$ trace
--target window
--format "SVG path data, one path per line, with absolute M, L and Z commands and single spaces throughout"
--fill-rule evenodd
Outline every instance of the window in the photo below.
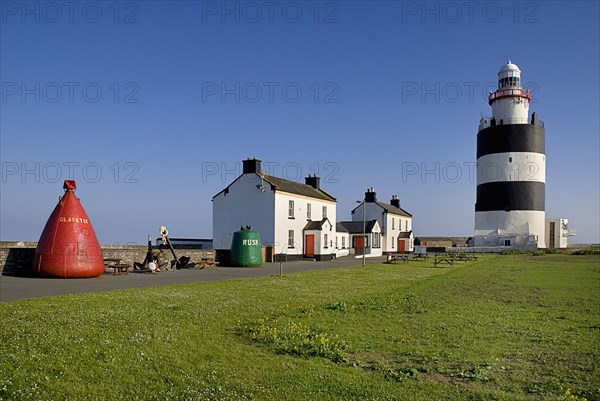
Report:
M 380 248 L 380 233 L 373 233 L 373 247 L 376 248 Z
M 395 248 L 395 244 L 394 237 L 391 237 L 391 247 L 392 249 Z
M 512 157 L 509 157 L 509 162 L 512 162 Z
M 337 249 L 339 248 L 338 244 L 339 246 L 338 240 L 339 242 L 338 237 L 337 235 L 335 238 L 335 248 Z
M 409 231 L 408 224 L 408 220 L 405 220 L 405 231 Z
M 392 225 L 391 229 L 394 230 L 395 228 L 395 218 L 392 218 Z
M 324 248 L 328 248 L 328 234 L 324 234 Z
M 294 202 L 293 200 L 289 200 L 288 217 L 288 218 L 293 219 L 294 217 Z
M 510 245 L 510 240 L 504 240 L 504 245 L 506 246 L 510 246 L 511 244 Z
M 309 202 L 307 205 L 307 220 L 311 220 L 311 205 Z
M 345 238 L 346 237 L 342 236 L 341 241 L 342 249 L 345 249 Z
M 288 248 L 294 248 L 294 230 L 289 230 L 288 233 Z
M 322 208 L 323 215 L 323 219 L 327 218 L 327 208 L 328 207 L 324 206 Z

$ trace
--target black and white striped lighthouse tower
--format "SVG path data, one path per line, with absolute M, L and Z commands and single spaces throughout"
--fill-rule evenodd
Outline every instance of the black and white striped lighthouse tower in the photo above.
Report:
M 481 118 L 477 140 L 477 190 L 475 210 L 475 246 L 510 246 L 520 248 L 545 248 L 545 181 L 546 171 L 545 148 L 545 128 L 534 112 L 529 118 L 530 91 L 521 87 L 519 67 L 509 60 L 498 72 L 498 89 L 489 95 L 489 103 L 492 107 L 492 117 Z

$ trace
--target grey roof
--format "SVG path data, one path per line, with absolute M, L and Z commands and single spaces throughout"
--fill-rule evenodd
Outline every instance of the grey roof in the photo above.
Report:
M 268 175 L 263 173 L 261 174 L 252 173 L 258 177 L 258 181 L 259 183 L 261 178 L 270 185 L 272 190 L 285 192 L 333 202 L 336 202 L 336 198 L 321 189 L 315 189 L 314 187 L 302 183 L 281 178 Z M 225 188 L 215 195 L 213 199 L 223 192 L 228 192 L 229 187 L 245 175 L 243 174 L 238 177 Z
M 329 201 L 336 202 L 336 199 L 321 189 L 316 189 L 309 185 L 277 177 L 272 176 L 265 174 L 261 174 L 262 178 L 273 186 L 275 190 L 296 194 Z
M 337 222 L 336 225 L 336 231 L 341 233 L 342 232 L 348 233 L 349 232 L 344 225 L 343 225 L 339 222 Z
M 309 221 L 304 228 L 304 230 L 322 230 L 323 226 L 325 222 L 329 222 L 331 226 L 331 224 L 328 219 L 329 218 L 325 218 L 319 221 Z
M 343 221 L 339 223 L 351 234 L 359 234 L 363 233 L 363 221 Z M 377 222 L 378 221 L 374 219 L 366 222 L 366 226 L 365 233 L 371 233 L 374 227 Z
M 373 202 L 367 202 L 376 204 L 385 210 L 386 212 L 394 214 L 412 218 L 412 214 L 408 213 L 408 212 L 401 208 L 398 208 L 390 204 L 389 204 L 382 202 L 377 201 Z M 356 206 L 352 211 L 353 212 L 357 209 L 361 207 L 362 207 L 362 202 L 361 205 Z
M 398 208 L 392 205 L 385 203 L 377 201 L 375 203 L 381 207 L 389 213 L 391 213 L 399 215 L 408 217 L 412 217 L 412 215 L 403 209 L 402 208 Z

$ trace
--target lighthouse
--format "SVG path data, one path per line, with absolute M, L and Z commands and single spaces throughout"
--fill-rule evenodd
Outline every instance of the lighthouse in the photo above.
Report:
M 492 117 L 481 118 L 477 138 L 477 185 L 475 211 L 475 227 L 474 246 L 506 246 L 521 249 L 545 248 L 545 183 L 546 169 L 545 146 L 545 128 L 535 112 L 529 115 L 530 91 L 521 87 L 521 70 L 509 60 L 498 72 L 498 89 L 489 95 L 489 104 L 492 108 Z

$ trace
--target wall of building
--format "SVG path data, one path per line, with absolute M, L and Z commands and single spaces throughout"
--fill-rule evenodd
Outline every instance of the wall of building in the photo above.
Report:
M 9 275 L 25 276 L 30 275 L 37 244 L 36 242 L 0 242 L 0 274 Z M 104 258 L 120 258 L 125 263 L 133 265 L 133 262 L 143 262 L 146 255 L 147 249 L 147 245 L 101 245 L 102 253 Z M 215 257 L 215 250 L 205 249 L 191 249 L 187 249 L 175 250 L 178 257 L 187 256 L 191 258 L 191 262 L 200 262 L 200 258 L 208 258 Z M 164 248 L 159 256 L 159 261 L 168 261 L 174 259 L 168 248 Z
M 382 252 L 398 252 L 398 239 L 400 232 L 408 232 L 412 230 L 412 218 L 389 213 L 383 213 L 385 209 L 374 203 L 370 202 L 366 202 L 366 221 L 376 219 L 381 228 L 381 248 Z M 363 206 L 361 203 L 354 211 L 352 218 L 353 221 L 363 221 Z M 413 244 L 412 240 L 407 239 L 407 247 L 406 252 L 412 252 L 413 248 Z M 394 221 L 392 224 L 392 218 Z
M 307 205 L 311 203 L 311 221 L 321 221 L 323 218 L 323 206 L 327 207 L 327 217 L 331 223 L 335 225 L 336 217 L 336 203 L 327 201 L 278 191 L 275 196 L 274 214 L 275 218 L 275 246 L 277 254 L 303 255 L 304 251 L 304 228 L 308 222 L 307 215 Z M 288 248 L 288 234 L 289 230 L 294 230 L 294 248 Z M 294 200 L 294 218 L 289 218 L 289 201 Z M 317 248 L 317 237 L 315 237 L 315 253 L 323 251 L 323 247 L 320 242 Z M 334 226 L 328 233 L 329 238 L 334 240 L 336 231 Z
M 274 230 L 275 224 L 275 217 L 273 213 L 275 202 L 275 195 L 268 183 L 264 182 L 255 174 L 244 174 L 230 185 L 228 193 L 222 192 L 213 198 L 213 249 L 230 249 L 233 235 L 242 226 L 250 225 L 252 230 L 258 232 L 263 245 L 280 247 L 276 242 Z M 264 192 L 256 186 L 263 187 Z
M 475 246 L 502 246 L 505 242 L 499 243 L 501 237 L 508 235 L 517 237 L 517 245 L 528 245 L 529 237 L 533 237 L 537 241 L 538 247 L 545 248 L 545 211 L 526 210 L 528 211 L 497 211 L 475 212 Z

